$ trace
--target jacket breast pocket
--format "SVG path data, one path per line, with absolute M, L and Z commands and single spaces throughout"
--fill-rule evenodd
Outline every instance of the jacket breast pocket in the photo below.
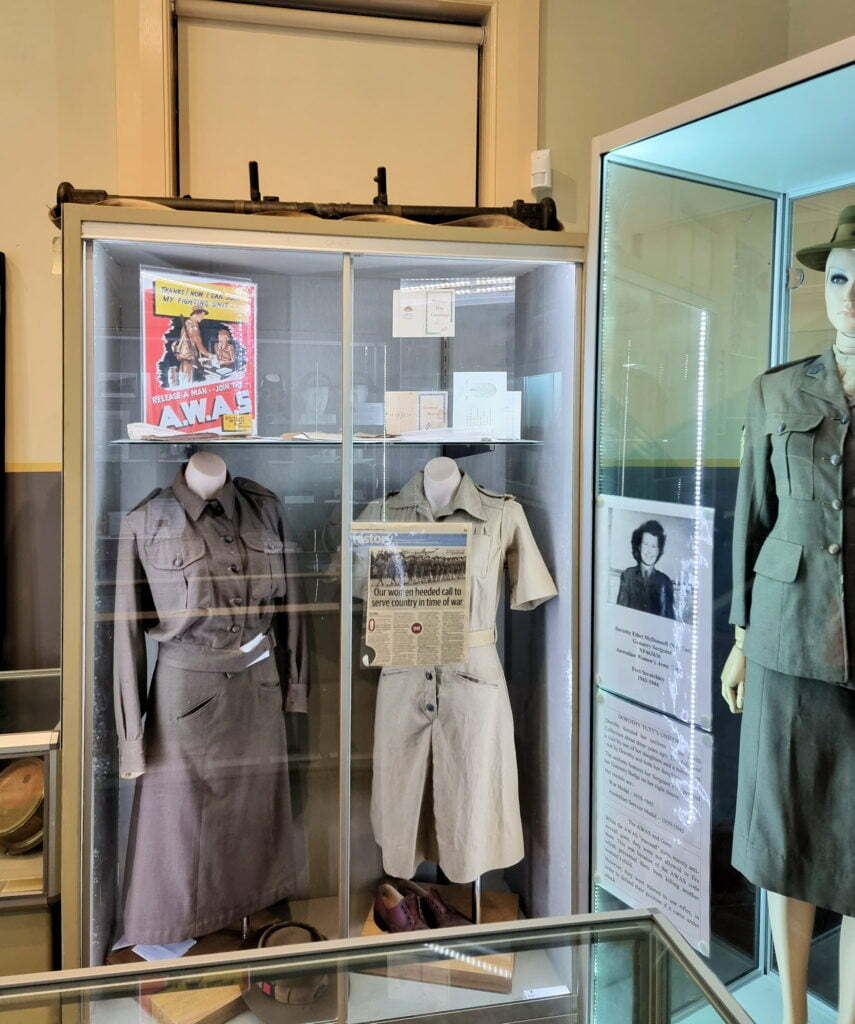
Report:
M 488 574 L 491 562 L 493 543 L 493 537 L 483 528 L 476 527 L 470 536 L 469 544 L 470 574 L 475 577 L 483 577 Z
M 815 497 L 814 479 L 814 454 L 816 434 L 824 417 L 821 413 L 803 414 L 783 413 L 779 415 L 772 414 L 766 419 L 765 432 L 771 437 L 772 465 L 776 483 L 776 493 L 780 496 L 811 501 Z
M 243 534 L 243 540 L 246 547 L 248 560 L 248 573 L 254 604 L 275 598 L 285 597 L 286 581 L 284 555 L 284 545 L 281 539 L 274 534 L 261 531 L 248 531 Z
M 205 557 L 205 545 L 201 538 L 182 537 L 151 540 L 144 548 L 143 559 L 158 612 L 161 617 L 173 612 L 206 607 L 209 603 L 210 580 Z

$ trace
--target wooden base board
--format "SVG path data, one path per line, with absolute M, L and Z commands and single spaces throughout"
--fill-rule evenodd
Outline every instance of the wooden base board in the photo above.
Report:
M 460 959 L 448 957 L 430 961 L 395 964 L 386 968 L 375 969 L 365 972 L 390 977 L 442 985 L 474 989 L 505 994 L 512 992 L 515 954 L 511 952 L 472 957 L 461 950 L 455 950 Z M 517 895 L 509 892 L 486 891 L 481 894 L 481 924 L 492 924 L 515 920 L 519 917 L 519 900 Z M 471 915 L 471 889 L 467 886 L 430 886 L 436 889 L 448 904 L 467 916 Z M 369 910 L 362 931 L 362 935 L 383 935 L 373 920 L 373 910 Z M 425 941 L 430 941 L 430 932 L 418 932 L 413 937 L 425 935 Z
M 142 1007 L 160 1024 L 225 1024 L 247 1007 L 243 1000 L 241 987 L 236 985 L 228 985 L 206 988 L 195 988 L 191 990 L 164 992 L 143 996 L 140 1000 Z

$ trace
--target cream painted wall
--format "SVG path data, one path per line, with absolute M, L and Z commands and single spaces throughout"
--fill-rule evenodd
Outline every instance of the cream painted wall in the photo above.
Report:
M 788 55 L 788 22 L 786 0 L 738 0 L 714 5 L 706 0 L 654 0 L 642 5 L 633 0 L 543 0 L 541 43 L 540 146 L 553 149 L 554 194 L 562 220 L 569 230 L 587 229 L 591 138 L 785 60 Z M 798 0 L 806 9 L 816 7 L 812 0 Z
M 22 470 L 57 470 L 61 460 L 61 366 L 60 277 L 52 272 L 55 231 L 46 216 L 59 182 L 65 178 L 82 187 L 114 187 L 116 172 L 116 148 L 112 0 L 32 0 L 4 5 L 0 35 L 4 57 L 0 63 L 0 127 L 4 149 L 0 170 L 0 251 L 6 252 L 8 300 L 7 323 L 6 468 Z
M 820 3 L 815 0 L 789 0 L 787 51 L 787 57 L 795 57 L 855 34 L 855 4 L 850 0 L 824 0 Z

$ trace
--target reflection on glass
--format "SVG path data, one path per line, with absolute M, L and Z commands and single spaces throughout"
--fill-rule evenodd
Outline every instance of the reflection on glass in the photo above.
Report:
M 92 406 L 88 522 L 90 629 L 87 654 L 88 780 L 84 810 L 88 883 L 84 919 L 91 963 L 126 962 L 169 954 L 234 949 L 263 942 L 266 928 L 294 916 L 328 935 L 327 903 L 336 904 L 338 831 L 327 810 L 338 798 L 338 595 L 328 528 L 338 496 L 340 448 L 280 440 L 280 435 L 338 425 L 342 256 L 162 243 L 94 242 L 88 250 Z
M 475 918 L 486 923 L 562 912 L 569 892 L 568 861 L 560 824 L 569 815 L 566 758 L 558 753 L 572 727 L 569 717 L 570 486 L 566 455 L 570 449 L 575 270 L 571 265 L 507 259 L 425 259 L 361 256 L 355 259 L 353 376 L 354 606 L 351 874 L 352 933 L 434 928 Z M 477 1005 L 480 991 L 508 991 L 525 976 L 502 961 L 478 956 L 432 967 L 434 977 L 470 989 L 470 1004 Z M 380 440 L 361 444 L 370 432 Z
M 750 381 L 768 365 L 774 203 L 769 200 L 609 162 L 605 167 L 597 439 L 596 676 L 595 903 L 604 908 L 627 904 L 660 906 L 728 982 L 750 970 L 756 963 L 755 894 L 730 865 L 738 726 L 718 697 L 717 678 L 734 636 L 727 624 L 730 580 L 730 521 L 737 476 L 740 431 Z
M 376 1024 L 453 1015 L 461 1020 L 499 1020 L 512 1024 L 535 1020 L 576 1020 L 590 1024 L 655 1024 L 680 1020 L 748 1022 L 726 991 L 713 977 L 701 975 L 701 963 L 687 950 L 673 944 L 649 918 L 589 926 L 567 925 L 511 933 L 488 927 L 466 938 L 413 941 L 393 946 L 382 943 L 358 951 L 345 947 L 270 960 L 263 965 L 221 965 L 192 972 L 158 971 L 107 985 L 92 980 L 46 985 L 37 992 L 0 993 L 0 1012 L 22 1022 L 48 1012 L 77 1010 L 88 1021 L 199 1019 L 200 1015 L 243 1022 L 278 1022 Z M 485 984 L 480 991 L 449 983 L 454 971 L 482 970 L 485 962 L 491 967 L 492 990 Z M 513 986 L 506 985 L 508 974 L 513 974 Z

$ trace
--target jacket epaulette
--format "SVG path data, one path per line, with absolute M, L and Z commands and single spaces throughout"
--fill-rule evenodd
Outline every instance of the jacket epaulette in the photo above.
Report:
M 475 483 L 476 490 L 489 497 L 506 501 L 511 500 L 515 500 L 514 495 L 494 491 L 478 483 Z
M 783 363 L 770 368 L 765 371 L 761 376 L 766 376 L 774 374 L 786 369 L 802 364 L 808 364 L 821 357 L 818 353 L 809 356 Z
M 236 477 L 233 481 L 234 485 L 241 491 L 266 497 L 276 499 L 275 493 L 262 485 L 248 478 Z
M 149 502 L 159 494 L 160 494 L 163 488 L 156 488 L 129 510 L 127 514 L 135 511 L 141 508 Z

